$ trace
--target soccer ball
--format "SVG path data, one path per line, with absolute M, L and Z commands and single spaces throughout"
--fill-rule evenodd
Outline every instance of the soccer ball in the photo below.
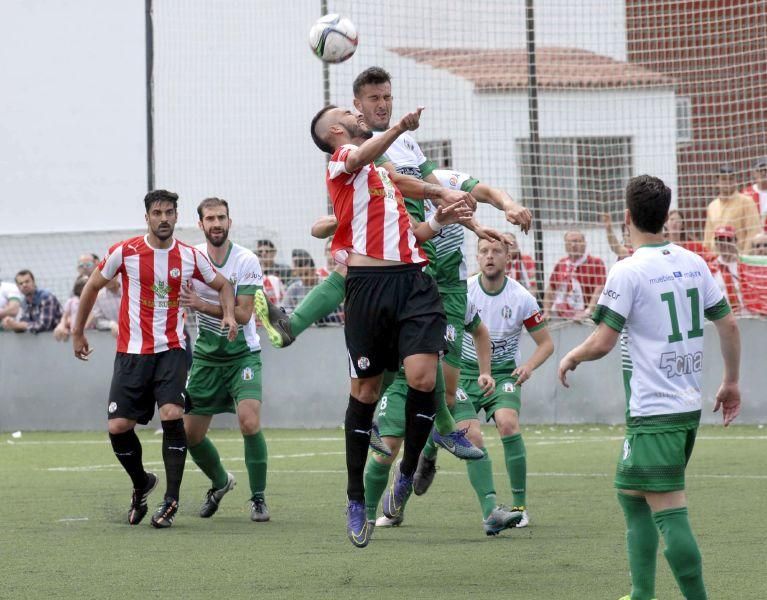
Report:
M 323 61 L 329 63 L 339 63 L 348 59 L 355 53 L 358 42 L 358 36 L 355 26 L 349 19 L 338 14 L 329 14 L 320 18 L 312 27 L 309 34 L 309 43 L 315 55 Z

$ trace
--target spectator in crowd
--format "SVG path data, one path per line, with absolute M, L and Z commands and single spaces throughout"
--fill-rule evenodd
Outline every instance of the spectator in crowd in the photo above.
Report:
M 77 278 L 74 284 L 71 297 L 67 299 L 63 306 L 61 319 L 53 331 L 54 338 L 58 341 L 67 341 L 72 330 L 77 312 L 81 293 L 85 285 L 88 280 L 88 276 L 82 275 Z M 91 326 L 91 319 L 86 324 L 86 328 Z
M 761 157 L 754 162 L 753 169 L 753 178 L 754 182 L 742 190 L 741 194 L 751 197 L 755 204 L 760 216 L 760 220 L 764 231 L 767 231 L 767 157 Z
M 516 236 L 512 233 L 505 233 L 504 237 L 507 249 L 507 259 L 505 269 L 506 275 L 524 286 L 534 297 L 538 298 L 538 288 L 535 265 L 533 258 L 528 255 L 522 254 L 518 244 Z
M 715 280 L 731 306 L 733 312 L 740 312 L 742 307 L 742 301 L 739 270 L 739 255 L 736 232 L 734 227 L 730 225 L 725 225 L 717 228 L 714 232 L 714 239 L 716 251 L 715 259 L 708 263 Z
M 713 253 L 717 253 L 714 231 L 726 225 L 734 228 L 739 254 L 748 254 L 751 239 L 762 229 L 758 211 L 752 199 L 738 192 L 734 168 L 729 164 L 720 165 L 718 176 L 719 196 L 708 205 L 704 236 L 704 244 L 707 250 Z
M 0 281 L 0 331 L 3 331 L 2 322 L 6 317 L 17 318 L 22 309 L 23 297 L 15 283 L 10 282 Z
M 594 309 L 606 279 L 606 269 L 602 259 L 587 254 L 585 237 L 581 231 L 568 231 L 564 237 L 567 256 L 558 261 L 550 277 L 544 296 L 544 318 L 568 318 L 581 319 L 589 317 Z
M 94 254 L 83 254 L 78 259 L 77 268 L 78 276 L 82 276 L 89 277 L 98 264 L 99 260 L 98 256 Z
M 745 309 L 749 314 L 767 316 L 767 233 L 761 232 L 754 237 L 751 244 L 750 256 L 741 256 L 739 266 L 741 296 Z
M 254 252 L 257 256 L 262 267 L 263 275 L 263 286 L 264 292 L 271 303 L 277 306 L 281 306 L 284 300 L 285 292 L 283 281 L 287 281 L 290 277 L 291 273 L 291 268 L 275 262 L 277 250 L 272 241 L 267 239 L 261 239 L 256 242 L 256 247 Z
M 757 256 L 767 256 L 767 232 L 761 232 L 755 236 L 752 240 L 750 248 L 750 255 Z
M 306 250 L 300 249 L 294 249 L 292 252 L 292 273 L 293 279 L 287 288 L 283 302 L 283 307 L 288 314 L 291 313 L 309 291 L 313 287 L 319 283 L 319 278 L 317 274 L 314 261 L 310 254 Z
M 618 261 L 627 257 L 633 253 L 633 249 L 630 242 L 630 235 L 626 225 L 622 223 L 622 240 L 619 241 L 613 230 L 611 215 L 608 213 L 602 213 L 601 220 L 605 227 L 608 243 L 611 250 L 616 256 Z
M 58 300 L 51 292 L 37 288 L 33 274 L 28 270 L 22 270 L 17 273 L 15 280 L 18 288 L 25 298 L 25 303 L 19 320 L 7 315 L 2 321 L 3 328 L 17 332 L 24 332 L 37 333 L 45 331 L 52 331 L 59 323 L 62 313 L 62 307 Z
M 687 231 L 685 222 L 679 210 L 674 209 L 669 211 L 666 226 L 666 233 L 668 241 L 684 248 L 699 255 L 708 262 L 713 259 L 713 254 L 708 251 L 702 242 L 690 239 Z
M 97 330 L 108 331 L 116 338 L 119 330 L 118 323 L 119 310 L 122 294 L 120 279 L 116 277 L 107 283 L 105 287 L 100 290 L 97 296 L 92 314 L 93 321 L 93 325 Z

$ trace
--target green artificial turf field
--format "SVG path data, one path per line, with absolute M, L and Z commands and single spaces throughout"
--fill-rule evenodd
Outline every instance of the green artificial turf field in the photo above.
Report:
M 527 446 L 530 528 L 507 531 L 494 538 L 484 536 L 478 504 L 461 463 L 442 452 L 436 481 L 427 496 L 411 498 L 402 527 L 376 530 L 369 548 L 356 550 L 345 537 L 345 489 L 344 448 L 341 430 L 266 431 L 270 455 L 267 497 L 273 520 L 266 524 L 250 523 L 247 502 L 249 496 L 240 435 L 227 431 L 212 432 L 226 467 L 235 473 L 239 483 L 212 519 L 203 520 L 195 515 L 208 483 L 190 460 L 182 488 L 181 509 L 171 530 L 153 530 L 147 519 L 133 529 L 125 523 L 131 484 L 113 456 L 105 433 L 32 433 L 13 440 L 10 434 L 0 434 L 0 468 L 4 481 L 0 514 L 0 598 L 413 598 L 616 599 L 629 591 L 623 520 L 612 486 L 613 467 L 622 446 L 622 428 L 602 426 L 549 427 L 530 426 L 523 430 Z M 767 594 L 767 566 L 764 549 L 767 497 L 767 430 L 758 427 L 701 428 L 687 476 L 691 521 L 700 544 L 710 599 L 764 598 Z M 488 427 L 484 431 L 494 466 L 499 502 L 512 503 L 498 436 Z M 147 467 L 161 474 L 160 436 L 146 429 L 140 433 Z M 680 598 L 660 545 L 657 598 Z M 150 498 L 150 508 L 161 501 L 162 484 Z

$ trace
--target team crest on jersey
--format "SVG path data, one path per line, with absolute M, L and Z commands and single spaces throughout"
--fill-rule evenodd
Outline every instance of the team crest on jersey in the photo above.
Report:
M 117 403 L 115 402 L 110 402 L 108 408 L 109 415 L 110 414 L 112 414 L 116 412 L 117 408 Z
M 469 399 L 466 393 L 463 389 L 459 387 L 456 391 L 455 397 L 457 402 L 465 402 Z
M 358 359 L 357 364 L 358 368 L 362 370 L 367 370 L 370 366 L 370 361 L 367 357 L 363 356 Z
M 175 278 L 176 278 L 180 277 L 181 273 L 180 269 L 175 267 L 170 270 L 170 277 Z
M 515 389 L 514 383 L 509 381 L 510 382 L 505 382 L 503 385 L 503 392 L 508 393 L 514 393 Z
M 448 324 L 446 329 L 445 338 L 448 342 L 454 342 L 456 338 L 456 332 L 455 328 L 452 324 Z
M 252 369 L 253 368 L 247 367 L 242 371 L 242 379 L 245 381 L 249 381 L 253 380 L 254 376 L 254 373 Z
M 626 440 L 625 438 L 623 447 L 622 460 L 624 461 L 628 459 L 631 454 L 631 447 L 629 442 L 627 438 Z
M 511 317 L 512 313 L 512 308 L 507 305 L 506 305 L 502 308 L 501 313 L 503 318 L 507 319 Z
M 163 298 L 168 296 L 170 288 L 166 282 L 162 281 L 158 281 L 153 284 L 152 289 L 156 295 Z

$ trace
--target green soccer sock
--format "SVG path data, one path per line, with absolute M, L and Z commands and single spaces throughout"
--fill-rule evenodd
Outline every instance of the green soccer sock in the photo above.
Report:
M 689 522 L 687 507 L 659 511 L 653 514 L 654 521 L 662 533 L 666 547 L 664 554 L 685 600 L 705 600 L 707 595 L 702 576 L 702 561 L 700 552 Z
M 189 452 L 194 462 L 211 481 L 213 488 L 220 489 L 227 485 L 228 476 L 220 460 L 219 454 L 215 446 L 207 436 L 197 445 L 188 447 Z
M 492 469 L 492 462 L 488 454 L 487 450 L 483 448 L 483 458 L 478 460 L 465 461 L 470 482 L 478 498 L 482 510 L 483 518 L 487 518 L 496 506 L 496 495 L 494 485 Z
M 446 404 L 445 397 L 445 383 L 441 360 L 438 364 L 435 389 L 435 397 L 437 404 L 437 408 L 435 416 L 435 429 L 442 435 L 447 435 L 456 430 L 456 423 Z
M 521 432 L 510 436 L 506 436 L 501 438 L 504 450 L 505 461 L 511 487 L 513 499 L 513 505 L 519 507 L 526 506 L 526 451 Z
M 632 600 L 651 600 L 655 598 L 655 588 L 657 553 L 659 542 L 658 531 L 649 506 L 643 497 L 629 495 L 618 492 L 617 496 L 625 517 L 628 560 L 632 585 L 630 596 Z
M 364 474 L 365 500 L 368 520 L 374 520 L 376 517 L 378 504 L 387 486 L 391 468 L 391 464 L 384 464 L 377 461 L 371 454 L 367 461 Z
M 266 485 L 268 451 L 263 432 L 260 431 L 254 434 L 243 436 L 245 453 L 245 464 L 248 474 L 251 493 L 253 496 L 263 498 Z
M 432 438 L 431 432 L 422 451 L 423 455 L 432 460 L 436 460 L 438 449 Z
M 313 288 L 309 292 L 289 316 L 292 334 L 297 337 L 302 332 L 318 320 L 330 314 L 343 302 L 345 294 L 345 277 L 334 270 L 326 279 Z

